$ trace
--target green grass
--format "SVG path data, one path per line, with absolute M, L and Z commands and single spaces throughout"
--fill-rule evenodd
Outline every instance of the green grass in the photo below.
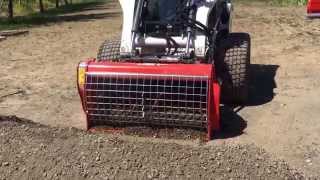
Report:
M 238 3 L 249 4 L 254 2 L 258 2 L 265 3 L 269 5 L 280 6 L 293 6 L 302 5 L 306 5 L 308 0 L 234 0 L 234 2 Z
M 101 4 L 105 3 L 109 0 L 82 0 L 82 2 L 80 2 L 72 4 L 60 6 L 59 8 L 51 8 L 47 9 L 44 13 L 37 12 L 33 12 L 25 15 L 20 16 L 16 16 L 11 20 L 10 20 L 5 17 L 0 17 L 0 30 L 4 30 L 15 29 L 31 27 L 37 25 L 42 25 L 50 23 L 59 22 L 64 20 L 59 16 L 64 14 L 78 12 L 85 10 L 87 8 L 94 7 Z
M 272 0 L 273 3 L 277 5 L 285 6 L 292 5 L 303 5 L 307 4 L 307 0 Z

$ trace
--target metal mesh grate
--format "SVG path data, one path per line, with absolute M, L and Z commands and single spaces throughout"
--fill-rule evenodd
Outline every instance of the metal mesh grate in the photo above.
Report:
M 89 120 L 96 125 L 157 125 L 175 127 L 180 126 L 187 127 L 206 128 L 207 124 L 207 109 L 208 77 L 204 77 L 168 75 L 125 74 L 109 73 L 97 74 L 87 73 L 85 90 L 88 115 Z

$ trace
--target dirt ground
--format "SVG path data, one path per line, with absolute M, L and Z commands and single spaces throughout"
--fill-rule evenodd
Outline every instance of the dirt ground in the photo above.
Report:
M 188 145 L 197 146 L 197 142 L 177 140 L 173 142 L 183 145 L 165 145 L 169 150 L 177 154 L 185 149 L 188 153 L 194 151 L 206 155 L 234 146 L 247 149 L 254 154 L 259 154 L 261 148 L 273 157 L 285 160 L 291 168 L 295 168 L 309 176 L 320 177 L 320 125 L 319 121 L 320 105 L 320 77 L 318 73 L 320 69 L 319 55 L 320 49 L 320 20 L 309 21 L 304 18 L 305 12 L 304 8 L 286 7 L 274 7 L 260 3 L 236 4 L 233 27 L 235 31 L 249 32 L 252 38 L 252 78 L 250 90 L 251 99 L 248 106 L 231 111 L 223 110 L 224 131 L 215 139 L 204 146 L 193 149 Z M 14 115 L 20 118 L 28 119 L 43 124 L 52 126 L 84 128 L 84 122 L 79 121 L 80 105 L 76 87 L 76 66 L 79 61 L 91 57 L 95 57 L 98 47 L 104 40 L 117 35 L 121 29 L 121 14 L 118 4 L 113 2 L 108 4 L 91 7 L 75 13 L 63 15 L 58 22 L 30 29 L 30 33 L 24 36 L 12 37 L 0 42 L 0 115 Z M 95 135 L 84 136 L 82 132 L 71 130 L 59 139 L 68 139 L 62 142 L 61 148 L 76 147 L 80 148 L 89 148 L 74 145 L 76 140 L 94 141 Z M 27 140 L 22 134 L 26 133 L 20 124 L 3 123 L 0 127 L 5 135 L 12 138 L 21 143 Z M 59 129 L 51 129 L 43 128 L 30 134 L 25 137 L 39 136 L 43 133 L 45 138 L 32 139 L 32 144 L 40 143 L 40 139 L 47 142 L 55 142 L 54 147 L 59 145 L 50 132 L 59 132 Z M 140 145 L 149 148 L 154 147 L 148 143 L 150 139 L 141 140 L 147 142 L 135 143 L 136 139 L 127 138 L 122 144 L 129 149 L 134 145 L 141 149 Z M 160 138 L 155 146 L 159 147 L 167 141 Z M 237 150 L 231 148 L 231 157 L 236 157 Z M 5 178 L 13 177 L 18 178 L 23 175 L 16 174 L 3 177 Z M 6 146 L 6 141 L 2 137 L 0 141 L 2 147 Z M 80 138 L 70 135 L 74 133 L 81 133 Z M 104 152 L 100 154 L 107 158 L 110 154 Z M 14 153 L 15 146 L 9 142 L 11 148 Z M 72 148 L 63 156 L 73 153 Z M 12 134 L 6 128 L 15 130 Z M 252 160 L 244 161 L 252 165 Z M 251 174 L 258 174 L 254 169 Z M 271 179 L 275 176 L 264 176 Z M 29 177 L 37 177 L 34 173 Z M 284 176 L 279 173 L 279 179 Z M 0 160 L 5 160 L 1 155 Z M 67 168 L 71 165 L 64 164 Z M 157 167 L 154 163 L 151 167 Z M 47 135 L 50 140 L 46 140 Z

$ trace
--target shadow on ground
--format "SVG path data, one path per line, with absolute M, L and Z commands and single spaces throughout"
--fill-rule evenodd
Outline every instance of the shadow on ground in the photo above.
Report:
M 231 107 L 227 106 L 223 106 L 222 108 L 221 106 L 221 128 L 220 132 L 216 133 L 214 133 L 214 139 L 225 139 L 239 136 L 243 134 L 247 126 L 247 122 Z
M 252 64 L 250 69 L 251 71 L 251 75 L 249 94 L 249 101 L 247 105 L 248 106 L 253 106 L 262 105 L 267 103 L 271 101 L 274 97 L 274 90 L 277 86 L 275 80 L 276 73 L 279 67 L 278 65 L 268 65 Z
M 28 124 L 39 124 L 34 122 L 33 121 L 22 118 L 18 118 L 17 116 L 6 116 L 0 115 L 0 122 L 5 122 L 9 121 L 14 122 Z
M 112 1 L 99 1 L 95 2 L 90 2 L 75 4 L 71 4 L 63 6 L 57 8 L 49 9 L 43 13 L 36 13 L 25 16 L 20 16 L 14 17 L 11 21 L 6 18 L 0 18 L 0 29 L 10 29 L 30 27 L 37 25 L 47 25 L 51 23 L 58 23 L 72 21 L 86 21 L 98 19 L 109 18 L 115 17 L 120 15 L 120 12 L 107 12 L 102 10 L 112 9 L 114 5 L 110 3 Z
M 275 80 L 276 73 L 279 66 L 277 65 L 268 65 L 252 64 L 250 68 L 251 77 L 250 81 L 249 98 L 249 102 L 245 106 L 239 107 L 233 107 L 225 106 L 221 107 L 221 131 L 213 138 L 218 139 L 223 139 L 230 138 L 242 135 L 247 126 L 247 122 L 238 114 L 239 111 L 247 106 L 256 106 L 265 104 L 271 101 L 274 97 L 274 90 L 277 86 Z

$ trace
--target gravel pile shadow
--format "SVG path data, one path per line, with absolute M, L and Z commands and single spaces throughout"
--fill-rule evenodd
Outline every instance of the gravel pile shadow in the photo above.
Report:
M 14 117 L 0 117 L 0 179 L 120 179 L 222 179 L 306 179 L 303 175 L 297 171 L 289 167 L 285 162 L 272 159 L 265 151 L 252 145 L 236 145 L 232 146 L 228 145 L 218 145 L 210 147 L 204 146 L 199 146 L 195 147 L 186 145 L 181 145 L 170 143 L 143 142 L 125 139 L 120 136 L 104 134 L 90 133 L 72 128 L 51 128 Z

